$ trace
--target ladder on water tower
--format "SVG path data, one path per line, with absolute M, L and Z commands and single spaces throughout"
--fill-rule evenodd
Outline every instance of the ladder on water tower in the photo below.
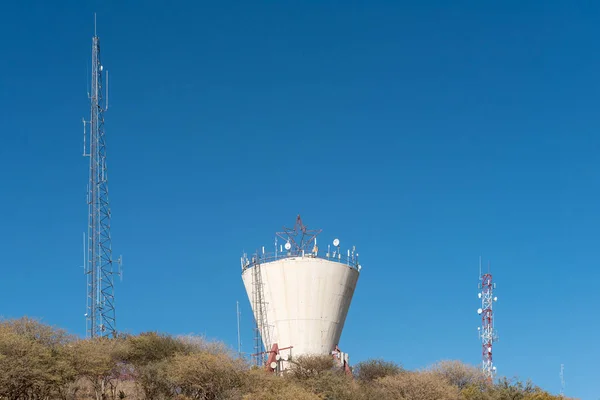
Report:
M 267 349 L 271 344 L 268 330 L 266 303 L 264 300 L 264 287 L 262 281 L 262 277 L 260 259 L 258 252 L 255 256 L 255 261 L 252 273 L 253 295 L 253 306 L 255 317 L 254 353 L 254 364 L 258 367 L 264 366 L 265 360 L 265 349 L 263 345 L 263 334 Z

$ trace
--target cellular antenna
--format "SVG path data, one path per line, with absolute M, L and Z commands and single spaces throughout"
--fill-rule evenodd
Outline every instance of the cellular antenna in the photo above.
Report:
M 90 102 L 90 120 L 84 123 L 84 156 L 89 157 L 89 178 L 87 198 L 88 210 L 87 255 L 85 270 L 87 287 L 86 335 L 89 338 L 108 336 L 115 338 L 117 334 L 116 325 L 112 249 L 110 230 L 111 211 L 109 205 L 106 155 L 107 157 L 104 123 L 104 116 L 106 100 L 102 97 L 103 75 L 103 68 L 100 55 L 100 41 L 96 33 L 96 14 L 94 14 L 94 35 L 92 41 L 92 68 Z M 89 124 L 89 149 L 85 149 L 86 135 L 85 128 Z M 119 276 L 120 274 L 120 258 L 119 260 Z
M 108 69 L 106 72 L 106 100 L 105 109 L 107 112 L 109 105 L 108 99 L 109 91 L 109 78 Z
M 494 327 L 493 303 L 497 301 L 497 297 L 494 296 L 493 292 L 496 286 L 493 282 L 490 266 L 488 262 L 488 273 L 480 276 L 479 291 L 478 296 L 481 300 L 481 307 L 477 311 L 481 318 L 481 327 L 478 328 L 479 332 L 479 336 L 482 346 L 482 371 L 491 384 L 496 373 L 496 368 L 493 363 L 492 353 L 493 347 L 493 343 L 498 340 L 497 334 Z M 481 270 L 481 261 L 480 268 Z

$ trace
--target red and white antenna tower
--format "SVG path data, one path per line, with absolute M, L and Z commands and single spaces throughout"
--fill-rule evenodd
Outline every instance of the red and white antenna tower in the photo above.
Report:
M 482 318 L 481 327 L 478 327 L 479 332 L 479 336 L 482 342 L 482 371 L 491 383 L 496 373 L 496 367 L 493 365 L 492 352 L 493 343 L 498 339 L 494 326 L 493 303 L 497 301 L 497 297 L 494 296 L 493 291 L 497 285 L 493 281 L 488 263 L 488 273 L 482 275 L 481 270 L 481 257 L 480 262 L 479 287 L 480 291 L 478 295 L 482 302 L 481 307 L 477 311 Z

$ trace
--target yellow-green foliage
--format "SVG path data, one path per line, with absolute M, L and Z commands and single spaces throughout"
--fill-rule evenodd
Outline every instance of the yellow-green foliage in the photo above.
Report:
M 332 358 L 328 356 L 304 356 L 292 360 L 292 367 L 281 377 L 271 375 L 260 369 L 253 368 L 224 345 L 193 336 L 177 337 L 151 332 L 111 339 L 80 340 L 58 329 L 28 318 L 0 322 L 0 400 L 115 400 L 120 399 L 143 400 L 369 400 L 555 400 L 564 398 L 553 396 L 530 383 L 517 380 L 500 379 L 495 385 L 488 384 L 477 368 L 455 361 L 442 361 L 422 371 L 408 371 L 395 363 L 382 360 L 367 360 L 354 366 L 354 377 L 350 377 L 334 367 Z

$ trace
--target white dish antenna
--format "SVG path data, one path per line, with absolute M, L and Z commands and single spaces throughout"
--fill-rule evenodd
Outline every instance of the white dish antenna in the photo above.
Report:
M 495 296 L 493 300 L 496 302 L 497 302 L 498 298 L 496 297 Z
M 478 314 L 482 314 L 482 310 L 483 311 L 480 307 L 477 311 Z
M 270 366 L 272 369 L 276 369 L 277 365 L 277 362 L 273 362 L 275 361 L 271 362 Z
M 480 294 L 482 293 L 478 293 L 478 298 L 481 298 L 482 295 Z
M 290 250 L 291 248 L 291 244 L 288 242 L 287 242 L 284 247 L 285 247 L 286 250 Z
M 335 238 L 337 239 L 334 239 L 333 244 L 335 247 L 338 247 L 340 242 L 339 239 Z

